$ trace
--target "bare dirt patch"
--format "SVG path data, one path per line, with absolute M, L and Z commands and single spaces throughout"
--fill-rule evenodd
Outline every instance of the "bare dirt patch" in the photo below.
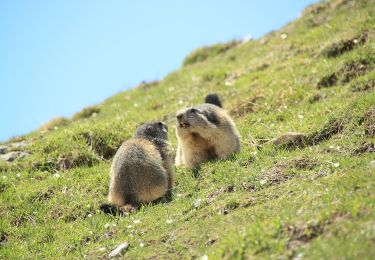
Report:
M 273 139 L 272 142 L 273 144 L 279 147 L 283 147 L 287 149 L 291 147 L 299 147 L 303 146 L 304 141 L 306 137 L 304 134 L 300 133 L 290 132 L 288 132 L 282 135 L 277 138 Z
M 361 83 L 355 84 L 352 85 L 351 90 L 353 92 L 362 92 L 374 90 L 375 86 L 375 80 L 372 79 Z
M 352 80 L 357 77 L 363 75 L 369 70 L 370 66 L 370 62 L 364 59 L 360 59 L 362 60 L 352 61 L 346 64 L 336 72 L 327 75 L 321 78 L 317 84 L 317 89 L 331 87 L 338 84 L 344 85 Z
M 332 74 L 327 75 L 323 77 L 322 78 L 318 83 L 317 86 L 318 90 L 319 89 L 327 87 L 331 87 L 331 86 L 335 85 L 338 80 L 336 73 L 332 73 Z
M 1 247 L 1 246 L 5 244 L 8 240 L 9 236 L 6 232 L 1 232 L 0 235 L 0 249 Z
M 251 113 L 255 112 L 257 103 L 260 100 L 264 98 L 264 96 L 260 95 L 258 96 L 256 96 L 248 100 L 246 100 L 236 104 L 233 109 L 231 109 L 229 113 L 233 116 L 236 117 L 241 117 L 249 113 Z
M 369 67 L 369 62 L 366 60 L 358 60 L 360 61 L 355 61 L 347 64 L 339 71 L 340 79 L 340 83 L 344 84 L 349 82 L 353 79 L 361 75 L 365 74 Z
M 337 119 L 333 119 L 328 122 L 322 129 L 311 134 L 306 137 L 306 139 L 305 143 L 308 145 L 315 145 L 323 141 L 325 141 L 329 139 L 334 135 L 340 133 L 344 129 L 344 125 L 342 121 L 342 120 Z
M 375 152 L 375 143 L 368 142 L 364 142 L 360 145 L 355 149 L 354 148 L 353 154 L 358 154 L 371 153 Z
M 310 97 L 309 98 L 308 100 L 310 104 L 313 104 L 319 102 L 319 101 L 324 99 L 327 97 L 324 94 L 318 93 L 316 94 L 315 94 Z
M 290 249 L 301 246 L 303 244 L 308 243 L 308 242 L 322 234 L 324 230 L 324 223 L 316 222 L 310 222 L 306 223 L 302 222 L 295 223 L 297 224 L 287 226 L 286 228 L 286 232 L 290 237 L 289 241 L 287 243 L 287 248 Z
M 368 136 L 373 137 L 375 136 L 375 106 L 365 113 L 363 117 L 359 120 L 359 124 L 363 126 L 365 130 L 365 134 Z
M 286 245 L 288 249 L 293 249 L 301 246 L 308 243 L 312 240 L 323 234 L 328 231 L 329 226 L 336 222 L 348 220 L 351 218 L 351 215 L 347 213 L 334 213 L 330 218 L 323 221 L 319 221 L 299 222 L 291 225 L 287 225 L 284 227 L 284 231 L 290 238 Z
M 338 42 L 336 42 L 327 47 L 322 51 L 322 55 L 323 55 L 330 58 L 339 56 L 345 53 L 346 52 L 350 51 L 358 46 L 365 44 L 368 38 L 368 34 L 369 33 L 365 32 L 352 38 L 343 40 Z
M 271 168 L 261 174 L 260 181 L 261 185 L 266 185 L 264 184 L 270 185 L 274 185 L 279 184 L 283 182 L 285 182 L 292 178 L 292 174 L 291 173 L 287 171 L 288 167 L 288 163 L 286 162 L 282 162 L 276 164 Z

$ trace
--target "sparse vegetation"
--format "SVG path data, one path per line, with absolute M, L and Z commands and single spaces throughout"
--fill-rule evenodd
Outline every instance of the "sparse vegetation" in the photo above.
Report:
M 309 7 L 299 19 L 261 39 L 239 44 L 230 43 L 193 52 L 184 62 L 184 66 L 157 83 L 144 83 L 139 87 L 115 95 L 98 106 L 81 111 L 67 124 L 42 133 L 38 130 L 26 136 L 1 144 L 8 147 L 17 142 L 27 142 L 27 146 L 17 147 L 17 151 L 28 151 L 29 156 L 9 162 L 0 161 L 0 258 L 9 259 L 36 258 L 106 258 L 111 251 L 123 242 L 129 243 L 124 258 L 199 258 L 205 255 L 210 259 L 275 258 L 322 259 L 371 259 L 375 254 L 375 174 L 374 149 L 375 138 L 374 45 L 375 13 L 373 0 L 332 0 Z M 97 207 L 105 201 L 108 190 L 110 160 L 122 141 L 128 139 L 140 123 L 163 118 L 168 123 L 170 141 L 175 148 L 174 116 L 177 109 L 201 102 L 206 94 L 212 92 L 220 93 L 224 106 L 233 116 L 242 137 L 242 151 L 228 159 L 205 163 L 199 169 L 191 170 L 176 168 L 176 184 L 170 201 L 147 205 L 128 216 L 116 217 L 105 215 Z M 271 141 L 289 132 L 302 133 L 297 141 L 278 145 Z M 365 41 L 345 48 L 345 41 L 352 41 L 364 32 L 367 36 Z

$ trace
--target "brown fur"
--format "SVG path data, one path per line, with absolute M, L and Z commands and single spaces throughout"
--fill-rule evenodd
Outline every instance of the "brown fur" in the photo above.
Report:
M 240 137 L 233 121 L 225 111 L 216 105 L 208 104 L 201 105 L 181 110 L 177 112 L 177 135 L 178 143 L 176 159 L 175 161 L 176 165 L 182 165 L 189 168 L 195 167 L 202 163 L 212 159 L 223 159 L 240 150 Z
M 137 208 L 140 204 L 154 201 L 164 196 L 173 186 L 173 160 L 170 154 L 170 148 L 167 142 L 166 131 L 166 127 L 164 123 L 149 123 L 140 130 L 142 131 L 138 131 L 135 137 L 123 143 L 114 157 L 110 173 L 110 180 L 108 200 L 112 204 L 122 208 L 126 211 Z M 149 133 L 143 133 L 147 127 L 157 129 L 151 134 L 156 136 L 150 136 Z

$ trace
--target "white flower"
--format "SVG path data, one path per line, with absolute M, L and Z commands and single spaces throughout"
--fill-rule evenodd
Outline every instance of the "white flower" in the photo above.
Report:
M 109 222 L 108 224 L 107 222 L 104 227 L 107 228 L 111 227 L 110 226 Z
M 180 194 L 175 195 L 178 197 L 182 197 L 182 194 L 178 193 Z
M 267 179 L 262 179 L 261 181 L 260 179 L 260 184 L 263 185 L 267 183 Z
M 144 247 L 145 244 L 142 242 L 138 245 L 141 247 Z
M 204 256 L 201 256 L 200 260 L 208 260 L 208 256 L 206 255 L 202 255 Z
M 338 163 L 340 162 L 335 162 L 337 163 L 333 163 L 333 166 L 337 168 L 337 166 L 338 168 L 340 164 Z
M 299 114 L 298 117 L 299 119 L 303 119 L 305 117 L 303 115 Z
M 139 224 L 141 221 L 138 219 L 137 219 L 132 222 L 135 224 Z
M 17 178 L 20 178 L 21 176 L 18 172 L 16 175 Z
M 167 219 L 166 222 L 168 224 L 170 224 L 174 221 L 171 219 Z
M 128 229 L 132 228 L 132 225 L 128 225 L 127 227 Z
M 106 247 L 102 247 L 98 249 L 99 252 L 103 252 L 106 251 Z
M 55 178 L 59 178 L 60 176 L 60 174 L 56 173 L 52 176 Z
M 91 212 L 89 215 L 88 213 L 88 217 L 91 218 L 92 216 Z

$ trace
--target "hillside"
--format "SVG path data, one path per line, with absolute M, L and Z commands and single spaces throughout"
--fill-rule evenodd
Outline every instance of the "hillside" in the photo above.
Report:
M 12 162 L 0 161 L 0 259 L 45 258 L 106 258 L 111 251 L 124 241 L 130 244 L 124 255 L 128 258 L 199 258 L 207 255 L 209 259 L 250 258 L 371 259 L 375 254 L 375 46 L 375 0 L 333 0 L 308 7 L 298 19 L 279 30 L 268 34 L 258 40 L 224 43 L 195 50 L 183 62 L 181 68 L 158 82 L 145 83 L 133 89 L 118 94 L 95 106 L 86 108 L 70 119 L 58 118 L 27 135 L 10 140 L 0 146 L 0 153 Z M 224 106 L 234 118 L 242 137 L 242 151 L 226 160 L 207 163 L 197 170 L 175 169 L 176 184 L 171 201 L 143 206 L 139 211 L 125 217 L 111 217 L 98 211 L 98 205 L 106 201 L 111 159 L 122 142 L 130 137 L 139 123 L 160 118 L 169 124 L 169 139 L 175 149 L 176 145 L 174 114 L 178 109 L 202 102 L 205 95 L 215 91 L 221 95 Z M 288 132 L 302 133 L 294 142 L 273 142 Z

